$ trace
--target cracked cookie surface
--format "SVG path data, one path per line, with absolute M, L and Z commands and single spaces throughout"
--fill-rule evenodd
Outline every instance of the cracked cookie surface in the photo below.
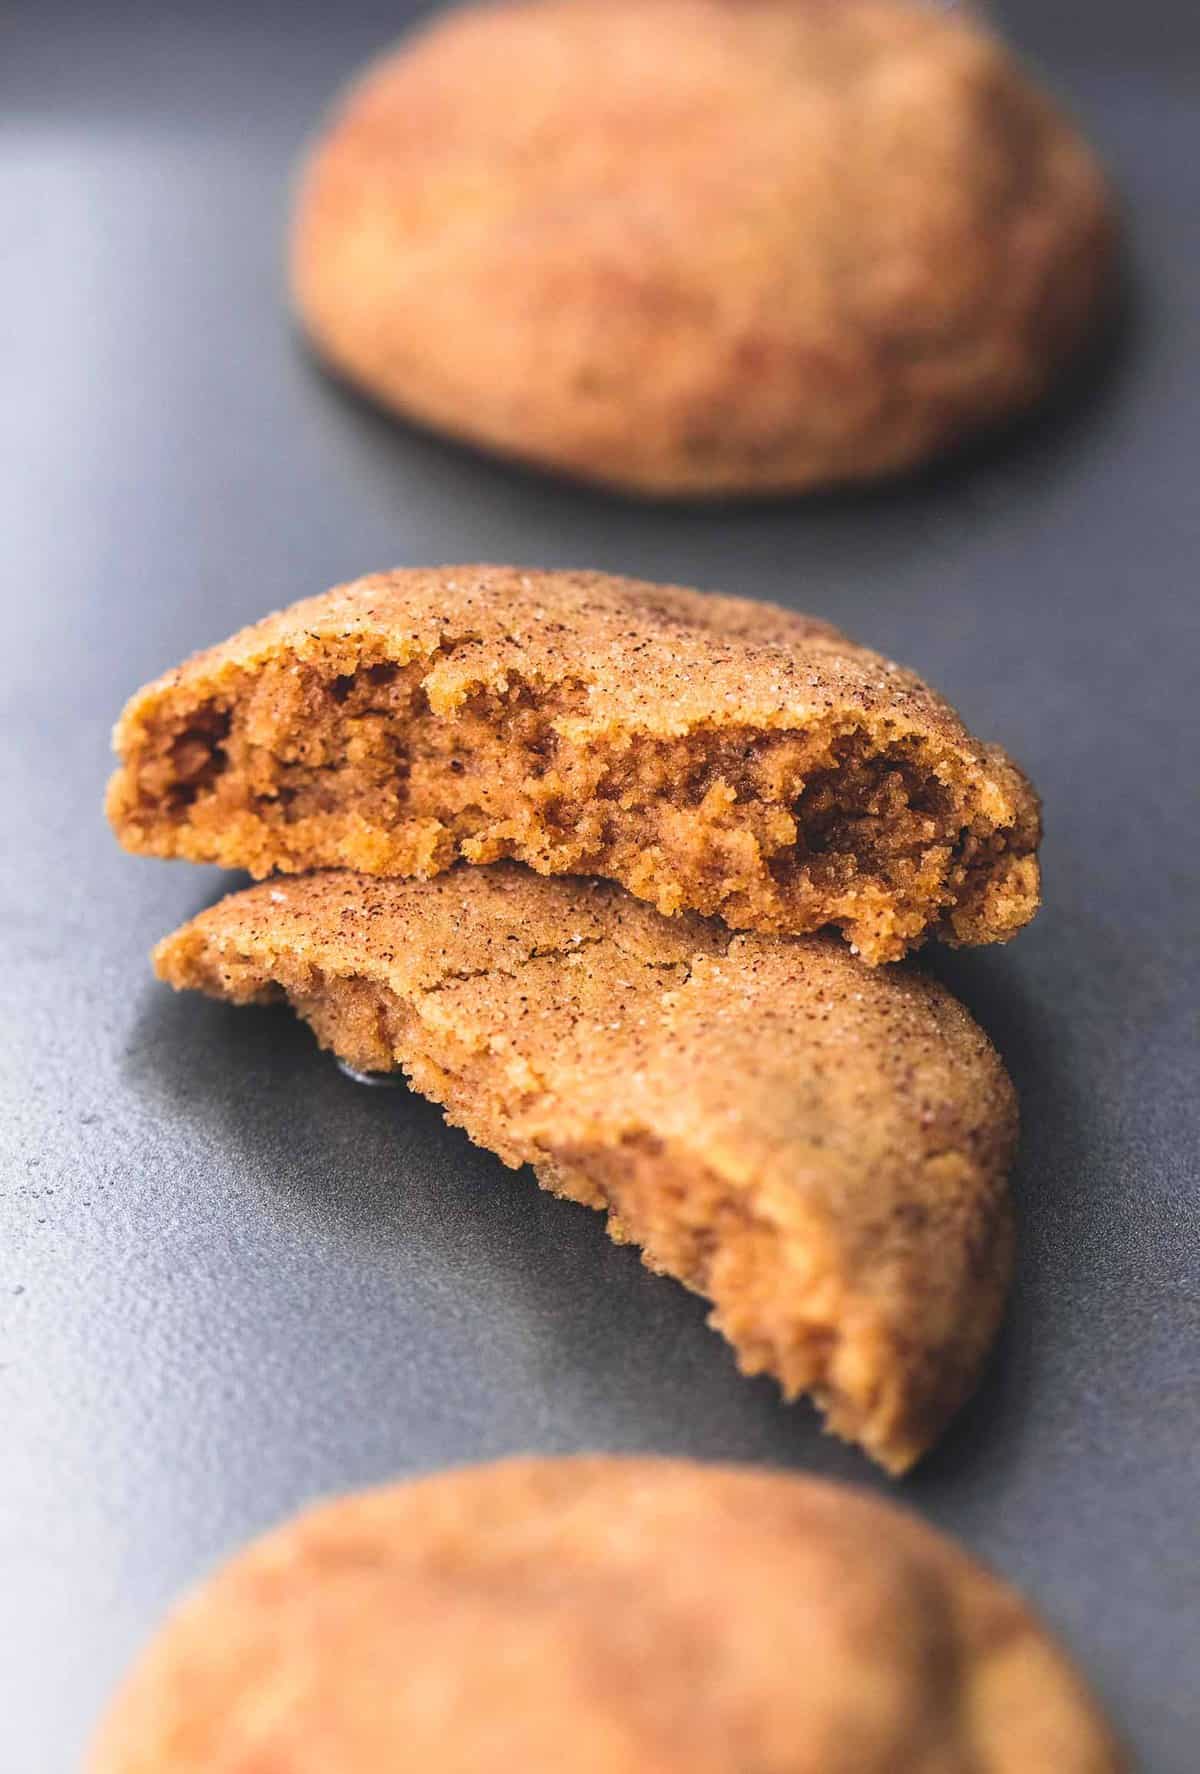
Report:
M 395 1769 L 434 1774 L 812 1774 L 1119 1774 L 1125 1763 L 1088 1688 L 1021 1598 L 951 1541 L 907 1513 L 851 1488 L 800 1477 L 663 1459 L 517 1459 L 340 1498 L 309 1510 L 247 1547 L 177 1608 L 118 1693 L 87 1763 L 88 1774 L 376 1774 Z
M 546 874 L 591 874 L 615 879 L 666 914 L 691 908 L 742 928 L 798 934 L 834 924 L 869 962 L 893 961 L 932 934 L 965 944 L 1007 940 L 1038 908 L 1039 806 L 1030 785 L 1001 749 L 976 741 L 950 706 L 911 672 L 854 643 L 824 622 L 765 604 L 597 574 L 464 566 L 378 574 L 293 606 L 197 656 L 134 695 L 115 730 L 121 765 L 109 788 L 109 816 L 128 849 L 267 872 L 345 866 L 370 874 L 431 876 L 461 857 L 477 863 L 513 857 Z
M 1036 403 L 1099 328 L 1115 280 L 1113 205 L 1088 145 L 992 34 L 963 10 L 884 0 L 525 0 L 456 9 L 373 66 L 338 106 L 303 175 L 294 224 L 291 274 L 298 313 L 319 350 L 345 377 L 402 414 L 467 440 L 573 476 L 658 496 L 757 495 L 867 479 L 906 469 Z
M 640 1245 L 646 1262 L 706 1296 L 744 1371 L 771 1373 L 788 1397 L 812 1393 L 833 1429 L 897 1472 L 927 1449 L 973 1386 L 1001 1315 L 1011 1264 L 1011 1217 L 1005 1179 L 1017 1128 L 1013 1090 L 989 1041 L 945 989 L 906 968 L 868 969 L 831 936 L 789 939 L 742 935 L 692 915 L 668 921 L 608 883 L 542 879 L 512 864 L 454 870 L 428 883 L 372 879 L 341 872 L 277 880 L 232 895 L 160 943 L 155 967 L 170 984 L 246 1004 L 285 997 L 325 1045 L 359 1071 L 402 1070 L 457 1123 L 509 1165 L 532 1164 L 545 1188 L 606 1212 L 613 1237 Z

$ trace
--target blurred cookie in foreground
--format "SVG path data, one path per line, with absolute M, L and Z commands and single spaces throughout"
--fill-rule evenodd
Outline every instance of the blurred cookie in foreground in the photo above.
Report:
M 1017 1126 L 1014 1093 L 994 1049 L 966 1012 L 940 985 L 904 968 L 868 969 L 834 938 L 746 937 L 692 916 L 669 921 L 608 883 L 543 878 L 511 864 L 458 869 L 429 882 L 382 880 L 341 872 L 272 881 L 228 897 L 158 945 L 155 967 L 169 983 L 244 1004 L 286 998 L 326 1046 L 360 1072 L 404 1070 L 415 1086 L 510 1166 L 531 1163 L 545 1188 L 608 1213 L 612 1236 L 641 1245 L 646 1262 L 708 1297 L 744 1372 L 774 1375 L 787 1397 L 812 1393 L 834 1430 L 898 1473 L 929 1448 L 975 1384 L 1002 1314 L 1013 1254 L 1007 1175 Z
M 546 873 L 613 877 L 666 914 L 693 909 L 740 927 L 800 934 L 833 923 L 869 962 L 893 961 L 931 936 L 970 945 L 1009 940 L 1039 907 L 1040 805 L 1027 780 L 1001 749 L 974 739 L 953 709 L 918 677 L 811 617 L 772 605 L 595 573 L 466 566 L 378 573 L 268 617 L 144 687 L 127 704 L 113 738 L 122 763 L 109 786 L 108 816 L 128 849 L 268 873 L 345 865 L 370 875 L 433 876 L 461 857 L 476 863 L 511 857 Z
M 401 414 L 474 443 L 574 477 L 659 496 L 773 494 L 872 478 L 909 468 L 1037 403 L 1098 330 L 1114 284 L 1114 218 L 1107 184 L 1087 143 L 994 35 L 960 10 L 889 0 L 512 0 L 450 11 L 370 68 L 339 104 L 312 153 L 299 192 L 291 245 L 294 302 L 317 348 L 354 384 Z
M 244 1550 L 176 1609 L 118 1694 L 87 1763 L 87 1774 L 575 1774 L 1074 1774 L 1119 1774 L 1125 1763 L 1087 1687 L 1020 1598 L 950 1541 L 906 1513 L 848 1488 L 780 1474 L 680 1462 L 593 1457 L 513 1460 L 342 1498 L 311 1509 Z

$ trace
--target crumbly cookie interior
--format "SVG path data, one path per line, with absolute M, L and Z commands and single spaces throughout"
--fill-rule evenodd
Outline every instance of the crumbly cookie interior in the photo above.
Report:
M 399 664 L 365 647 L 351 672 L 284 655 L 223 678 L 220 693 L 205 696 L 186 686 L 164 697 L 112 791 L 110 810 L 124 841 L 143 851 L 249 868 L 255 875 L 344 865 L 369 874 L 432 876 L 461 857 L 476 863 L 512 857 L 545 874 L 603 874 L 670 915 L 683 907 L 718 915 L 733 927 L 800 934 L 834 924 L 870 963 L 895 960 L 933 931 L 955 943 L 1003 940 L 1028 919 L 1038 900 L 1030 836 L 984 805 L 976 776 L 953 747 L 855 711 L 821 710 L 802 724 L 772 728 L 710 722 L 667 736 L 588 721 L 586 688 L 567 681 L 549 686 L 517 677 L 480 687 L 448 709 L 432 708 L 424 684 L 429 658 Z

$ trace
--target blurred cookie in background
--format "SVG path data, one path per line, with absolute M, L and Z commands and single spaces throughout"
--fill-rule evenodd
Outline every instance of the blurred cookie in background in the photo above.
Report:
M 319 351 L 348 379 L 396 412 L 470 442 L 571 476 L 657 497 L 775 494 L 871 478 L 907 469 L 1035 404 L 1098 329 L 1114 280 L 1114 217 L 1103 173 L 1076 130 L 978 19 L 905 0 L 516 0 L 453 10 L 371 67 L 337 107 L 304 172 L 293 226 L 292 277 L 296 308 Z
M 596 1458 L 513 1460 L 338 1499 L 303 1514 L 242 1552 L 180 1608 L 141 1659 L 116 1701 L 87 1765 L 89 1774 L 507 1774 L 917 1774 L 1113 1774 L 1125 1765 L 1086 1687 L 1017 1595 L 915 1517 L 848 1488 L 780 1474 L 667 1460 Z

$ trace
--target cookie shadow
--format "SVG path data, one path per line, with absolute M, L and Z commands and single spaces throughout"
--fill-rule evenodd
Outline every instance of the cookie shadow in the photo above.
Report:
M 954 950 L 933 946 L 922 954 L 922 965 L 964 1004 L 996 1047 L 1015 1085 L 1020 1109 L 1020 1136 L 1016 1160 L 1009 1180 L 1017 1221 L 1016 1268 L 1004 1321 L 977 1391 L 912 1476 L 913 1497 L 926 1502 L 954 1491 L 960 1507 L 973 1487 L 994 1484 L 1005 1469 L 1017 1467 L 1031 1423 L 1031 1401 L 1036 1388 L 1039 1327 L 1047 1261 L 1071 1262 L 1071 1254 L 1055 1240 L 1054 1153 L 1075 1149 L 1086 1136 L 1084 1109 L 1059 1042 L 1004 949 Z

